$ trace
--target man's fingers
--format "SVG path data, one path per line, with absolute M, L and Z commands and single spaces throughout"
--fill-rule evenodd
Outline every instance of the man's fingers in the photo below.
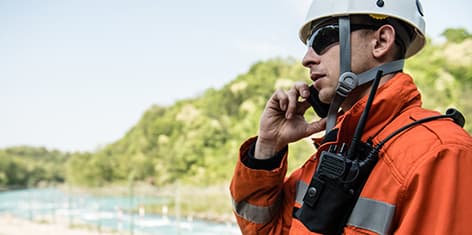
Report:
M 276 109 L 285 112 L 285 118 L 290 119 L 296 114 L 302 114 L 311 106 L 305 101 L 299 101 L 300 98 L 304 99 L 308 98 L 310 94 L 309 90 L 308 85 L 302 82 L 296 82 L 290 90 L 286 91 L 281 90 L 277 90 L 273 95 L 271 101 L 270 99 L 269 108 Z
M 288 98 L 288 106 L 286 112 L 286 119 L 290 119 L 293 115 L 297 106 L 298 98 L 299 95 L 297 90 L 293 87 L 287 92 Z
M 305 99 L 309 97 L 310 93 L 309 88 L 307 84 L 303 82 L 297 82 L 294 84 L 294 88 L 298 91 L 299 96 Z
M 286 111 L 289 103 L 289 99 L 287 94 L 283 91 L 279 89 L 273 95 L 271 101 L 270 99 L 270 104 L 275 106 L 271 106 L 271 108 L 273 108 L 278 109 L 282 111 Z
M 299 114 L 301 112 L 299 111 L 304 112 L 307 108 L 306 104 L 303 104 L 306 102 L 299 102 L 300 97 L 304 99 L 308 98 L 310 93 L 309 90 L 308 85 L 302 82 L 296 82 L 292 88 L 287 92 L 288 97 L 288 101 L 289 101 L 286 113 L 286 118 L 289 119 L 295 114 Z

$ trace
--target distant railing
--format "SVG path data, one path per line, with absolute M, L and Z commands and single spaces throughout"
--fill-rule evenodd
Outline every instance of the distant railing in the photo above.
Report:
M 33 188 L 29 189 L 22 187 L 0 188 L 0 214 L 8 214 L 20 218 L 43 223 L 59 223 L 72 228 L 85 228 L 97 231 L 110 231 L 120 234 L 190 234 L 194 233 L 217 234 L 241 234 L 234 221 L 219 222 L 200 220 L 191 215 L 183 215 L 181 200 L 182 193 L 178 183 L 173 188 L 162 190 L 155 188 L 143 187 L 132 183 L 125 187 L 112 187 L 102 190 L 86 191 L 68 186 L 63 186 L 56 188 Z M 113 193 L 107 192 L 112 189 Z

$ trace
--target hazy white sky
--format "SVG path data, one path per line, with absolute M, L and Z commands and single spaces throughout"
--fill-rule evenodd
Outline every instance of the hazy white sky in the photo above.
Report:
M 121 138 L 139 119 L 145 110 L 153 104 L 169 105 L 180 99 L 197 96 L 206 89 L 212 87 L 218 88 L 243 73 L 256 61 L 277 56 L 302 58 L 305 48 L 297 38 L 298 28 L 304 19 L 310 0 L 244 0 L 232 1 L 210 0 L 41 0 L 0 0 L 0 148 L 17 145 L 43 146 L 67 151 L 92 150 Z M 472 17 L 469 12 L 472 7 L 472 2 L 464 0 L 423 0 L 428 36 L 435 38 L 447 27 L 465 27 L 472 33 Z

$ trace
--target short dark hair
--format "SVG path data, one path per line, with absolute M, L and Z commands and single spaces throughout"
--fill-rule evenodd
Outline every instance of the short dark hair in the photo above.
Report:
M 410 26 L 404 23 L 397 19 L 391 17 L 381 18 L 375 18 L 371 16 L 367 15 L 351 15 L 351 22 L 354 21 L 359 22 L 363 24 L 372 25 L 378 28 L 386 24 L 391 25 L 395 30 L 395 43 L 397 47 L 394 57 L 394 59 L 401 59 L 405 58 L 407 48 L 414 38 L 414 29 Z

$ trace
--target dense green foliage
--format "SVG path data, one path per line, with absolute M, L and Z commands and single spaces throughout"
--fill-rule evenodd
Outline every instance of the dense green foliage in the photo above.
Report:
M 41 182 L 64 182 L 65 178 L 65 171 L 63 166 L 68 159 L 69 155 L 56 150 L 51 150 L 51 151 L 41 147 L 37 148 L 25 146 L 13 147 L 1 150 L 0 151 L 0 187 L 16 187 L 31 186 L 39 184 Z
M 191 99 L 178 101 L 174 105 L 166 107 L 155 105 L 146 111 L 139 122 L 127 132 L 123 138 L 93 153 L 76 153 L 69 157 L 65 154 L 39 149 L 24 147 L 2 150 L 0 154 L 0 185 L 23 184 L 33 184 L 41 180 L 62 181 L 65 177 L 71 184 L 90 186 L 99 186 L 111 183 L 125 183 L 131 179 L 148 182 L 157 185 L 165 185 L 179 181 L 187 184 L 208 185 L 228 182 L 232 174 L 240 143 L 250 136 L 256 135 L 259 118 L 266 101 L 276 88 L 288 88 L 296 81 L 304 80 L 308 82 L 307 70 L 301 66 L 298 60 L 281 58 L 255 63 L 247 73 L 240 75 L 220 89 L 209 89 L 199 96 Z M 449 107 L 457 107 L 465 114 L 468 121 L 472 120 L 472 41 L 470 34 L 461 29 L 446 30 L 444 35 L 450 41 L 436 45 L 430 42 L 420 54 L 407 61 L 405 71 L 412 74 L 422 93 L 424 105 L 429 108 L 444 111 Z M 310 145 L 302 141 L 290 146 L 291 157 L 289 168 L 294 169 L 316 150 Z M 305 115 L 307 119 L 317 118 L 312 111 Z M 469 122 L 465 128 L 471 133 L 472 126 Z M 61 166 L 66 161 L 66 167 Z
M 451 28 L 453 29 L 448 29 L 443 32 L 442 34 L 445 38 L 446 36 L 447 41 L 457 43 L 459 43 L 467 39 L 472 37 L 472 35 L 463 28 Z

